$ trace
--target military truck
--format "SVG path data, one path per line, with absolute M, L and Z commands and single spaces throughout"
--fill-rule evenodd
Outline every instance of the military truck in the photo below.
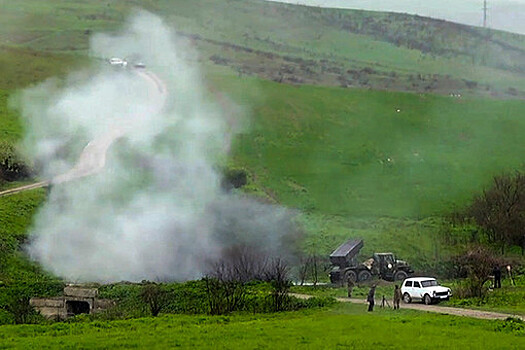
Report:
M 415 271 L 404 261 L 396 259 L 393 253 L 374 253 L 373 257 L 362 263 L 357 262 L 357 256 L 363 245 L 363 240 L 359 239 L 351 239 L 340 245 L 330 256 L 330 260 L 333 266 L 330 275 L 330 281 L 334 284 L 345 284 L 349 279 L 354 282 L 362 282 L 371 279 L 374 275 L 385 280 L 392 281 L 403 280 Z

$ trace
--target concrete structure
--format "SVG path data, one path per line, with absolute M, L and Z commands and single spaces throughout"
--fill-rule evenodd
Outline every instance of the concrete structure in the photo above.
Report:
M 32 306 L 44 316 L 49 319 L 62 320 L 80 314 L 94 314 L 105 310 L 115 305 L 114 301 L 106 299 L 98 299 L 98 289 L 94 288 L 88 288 L 80 286 L 68 286 L 64 288 L 64 296 L 47 298 L 30 298 L 30 305 Z

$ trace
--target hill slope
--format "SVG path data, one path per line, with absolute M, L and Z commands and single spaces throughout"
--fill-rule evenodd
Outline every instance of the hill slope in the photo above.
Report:
M 0 42 L 5 45 L 57 52 L 81 52 L 86 50 L 90 33 L 116 28 L 128 12 L 137 6 L 159 13 L 175 26 L 177 30 L 188 35 L 201 50 L 205 59 L 210 59 L 215 63 L 232 67 L 240 73 L 257 74 L 265 78 L 294 83 L 300 82 L 342 86 L 353 86 L 408 91 L 449 93 L 459 91 L 469 93 L 514 96 L 525 96 L 525 36 L 481 29 L 422 17 L 391 13 L 328 9 L 272 3 L 260 0 L 198 0 L 189 2 L 183 0 L 92 2 L 79 4 L 60 0 L 47 1 L 25 0 L 16 3 L 1 0 L 4 15 L 0 15 Z
M 522 96 L 525 84 L 523 73 L 523 36 L 497 32 L 486 33 L 478 29 L 456 25 L 445 27 L 444 22 L 412 16 L 354 11 L 327 10 L 270 3 L 252 0 L 139 1 L 87 2 L 22 0 L 15 2 L 0 0 L 0 74 L 0 114 L 0 138 L 13 143 L 23 134 L 17 114 L 6 109 L 8 97 L 17 89 L 51 76 L 64 74 L 73 67 L 85 64 L 89 37 L 95 32 L 116 30 L 134 6 L 141 6 L 163 15 L 198 48 L 208 82 L 251 112 L 253 127 L 235 140 L 231 164 L 248 169 L 251 179 L 250 189 L 287 206 L 301 209 L 306 215 L 305 226 L 325 252 L 349 235 L 367 237 L 367 250 L 391 248 L 409 260 L 414 256 L 425 256 L 419 261 L 422 265 L 440 254 L 435 235 L 440 226 L 431 221 L 416 221 L 431 215 L 440 215 L 454 206 L 461 206 L 495 174 L 523 167 L 524 100 L 483 99 L 470 96 L 460 98 L 420 93 L 424 91 L 445 93 L 463 91 L 473 95 Z M 11 254 L 23 240 L 31 215 L 44 195 L 37 192 L 20 210 L 19 200 L 13 197 L 3 200 L 5 236 Z M 360 87 L 352 89 L 305 85 L 300 83 Z M 25 263 L 18 254 L 11 266 L 21 266 Z M 16 279 L 16 267 L 2 277 Z M 372 89 L 408 90 L 418 94 L 377 90 Z M 491 43 L 483 49 L 478 46 L 485 42 Z M 23 218 L 14 214 L 23 209 Z M 503 60 L 495 60 L 500 50 Z

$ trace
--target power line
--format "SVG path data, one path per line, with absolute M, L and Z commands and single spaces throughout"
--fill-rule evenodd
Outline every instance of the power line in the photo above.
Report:
M 483 27 L 486 28 L 487 26 L 487 13 L 488 9 L 487 4 L 487 0 L 484 0 L 483 15 Z

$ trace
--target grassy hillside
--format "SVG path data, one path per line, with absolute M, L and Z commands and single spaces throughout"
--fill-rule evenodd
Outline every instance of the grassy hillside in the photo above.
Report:
M 300 7 L 254 0 L 198 0 L 76 1 L 0 0 L 0 142 L 14 143 L 23 133 L 17 113 L 7 108 L 8 100 L 18 89 L 52 76 L 62 76 L 70 70 L 90 62 L 86 55 L 90 36 L 95 32 L 117 30 L 131 10 L 138 6 L 160 14 L 195 45 L 210 84 L 244 106 L 253 125 L 235 140 L 231 160 L 233 166 L 247 168 L 251 177 L 250 190 L 289 207 L 300 209 L 303 215 L 300 219 L 309 234 L 305 244 L 308 248 L 325 254 L 346 237 L 366 237 L 365 255 L 376 250 L 392 250 L 421 268 L 437 259 L 450 248 L 439 243 L 440 220 L 427 216 L 438 216 L 457 206 L 462 206 L 496 174 L 522 168 L 525 124 L 523 118 L 525 89 L 524 58 L 525 40 L 523 36 L 474 28 L 406 15 Z M 31 216 L 43 197 L 42 192 L 1 199 L 3 234 L 13 254 L 24 239 Z M 0 277 L 9 280 L 19 266 L 23 271 L 39 271 L 16 254 L 9 264 L 14 268 Z M 510 97 L 514 100 L 479 98 L 487 95 Z M 448 96 L 450 92 L 464 94 L 461 98 Z
M 39 266 L 29 262 L 21 248 L 27 240 L 27 232 L 30 226 L 32 218 L 38 207 L 45 198 L 45 194 L 43 190 L 35 190 L 15 195 L 0 198 L 0 285 L 14 283 L 33 282 L 52 280 L 50 276 L 43 274 Z
M 486 321 L 441 315 L 411 312 L 407 310 L 394 311 L 379 311 L 372 314 L 365 314 L 364 305 L 339 305 L 333 310 L 300 312 L 261 316 L 240 315 L 227 317 L 185 316 L 168 316 L 111 322 L 97 321 L 89 323 L 63 323 L 46 326 L 40 325 L 0 326 L 0 346 L 7 348 L 15 347 L 22 349 L 37 347 L 41 349 L 62 348 L 127 348 L 131 347 L 152 348 L 184 347 L 234 349 L 269 348 L 280 349 L 303 348 L 307 349 L 336 348 L 368 349 L 375 348 L 404 349 L 441 349 L 445 343 L 450 348 L 475 349 L 490 347 L 502 349 L 520 348 L 525 345 L 523 324 L 510 321 Z
M 525 129 L 525 122 L 522 117 L 524 105 L 522 101 L 509 101 L 453 98 L 427 95 L 303 86 L 297 88 L 270 82 L 237 79 L 229 82 L 225 89 L 248 105 L 255 105 L 253 129 L 237 138 L 235 145 L 234 160 L 251 170 L 257 183 L 270 190 L 267 194 L 281 202 L 305 211 L 345 216 L 404 216 L 421 217 L 443 213 L 455 205 L 463 205 L 473 193 L 490 181 L 492 175 L 504 170 L 519 169 L 523 163 L 522 152 L 525 142 L 520 135 Z
M 179 31 L 188 35 L 201 50 L 204 60 L 210 59 L 217 64 L 229 66 L 240 73 L 257 74 L 262 77 L 281 81 L 314 83 L 326 85 L 371 87 L 392 90 L 421 91 L 445 93 L 457 92 L 511 96 L 525 96 L 525 40 L 523 36 L 471 27 L 415 16 L 399 14 L 327 9 L 272 3 L 260 0 L 247 0 L 147 1 L 91 1 L 79 3 L 62 0 L 45 1 L 25 0 L 16 3 L 1 0 L 3 13 L 0 17 L 0 44 L 56 52 L 81 53 L 87 51 L 89 36 L 94 32 L 115 29 L 133 8 L 140 7 L 161 14 Z

